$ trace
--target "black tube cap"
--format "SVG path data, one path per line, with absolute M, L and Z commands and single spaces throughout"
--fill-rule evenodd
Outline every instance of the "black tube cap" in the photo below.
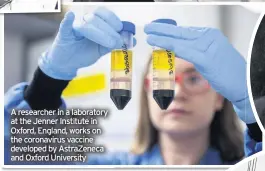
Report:
M 166 110 L 173 100 L 174 98 L 174 90 L 153 90 L 153 97 L 159 106 L 162 110 Z
M 115 105 L 118 109 L 119 110 L 123 110 L 130 100 L 131 98 L 131 92 L 130 90 L 120 89 L 111 89 L 110 92 L 110 96 Z

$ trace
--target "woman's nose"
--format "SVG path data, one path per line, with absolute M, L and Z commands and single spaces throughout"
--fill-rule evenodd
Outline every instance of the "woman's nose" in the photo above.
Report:
M 179 100 L 183 101 L 186 100 L 187 95 L 186 94 L 184 90 L 184 88 L 181 84 L 177 83 L 175 83 L 174 96 L 174 100 Z

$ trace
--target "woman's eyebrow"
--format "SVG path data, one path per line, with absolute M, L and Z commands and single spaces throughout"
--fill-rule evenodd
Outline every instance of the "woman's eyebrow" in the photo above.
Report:
M 192 67 L 193 68 L 186 68 L 183 72 L 187 73 L 196 72 L 196 69 Z

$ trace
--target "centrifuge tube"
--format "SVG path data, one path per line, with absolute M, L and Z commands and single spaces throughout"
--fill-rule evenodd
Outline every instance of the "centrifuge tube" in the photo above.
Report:
M 110 91 L 110 96 L 112 100 L 116 106 L 119 110 L 123 110 L 124 108 L 130 100 L 131 98 L 132 76 L 132 57 L 133 39 L 133 35 L 135 35 L 135 25 L 132 23 L 127 21 L 123 21 L 123 28 L 120 34 L 122 38 L 124 43 L 121 49 L 116 49 L 111 52 L 111 70 Z
M 175 56 L 174 52 L 164 49 L 157 47 L 153 47 L 152 59 L 153 65 L 153 97 L 159 106 L 162 110 L 166 110 L 173 100 L 174 96 L 175 82 Z M 176 21 L 169 19 L 159 19 L 152 22 L 158 23 L 162 23 L 176 25 Z

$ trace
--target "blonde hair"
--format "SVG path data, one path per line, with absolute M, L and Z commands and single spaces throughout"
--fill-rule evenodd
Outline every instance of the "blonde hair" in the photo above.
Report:
M 210 127 L 210 146 L 216 148 L 220 152 L 222 160 L 228 162 L 237 161 L 243 158 L 244 156 L 243 135 L 242 130 L 238 121 L 237 115 L 234 111 L 232 104 L 228 100 L 224 99 L 224 106 L 222 110 L 218 112 L 216 112 L 213 120 Z M 158 131 L 153 125 L 150 119 L 148 101 L 146 92 L 144 86 L 144 82 L 141 89 L 140 112 L 140 114 L 136 131 L 135 136 L 134 142 L 130 151 L 135 154 L 142 154 L 150 150 L 154 145 L 158 143 Z M 143 75 L 144 79 L 148 72 L 148 68 Z M 151 60 L 147 63 L 150 64 Z

